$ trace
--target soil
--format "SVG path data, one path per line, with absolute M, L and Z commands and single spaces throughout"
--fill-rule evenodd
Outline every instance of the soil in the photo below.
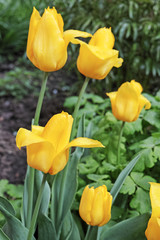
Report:
M 15 139 L 17 131 L 21 127 L 28 129 L 30 129 L 31 124 L 31 120 L 33 119 L 36 107 L 37 101 L 37 97 L 30 95 L 21 100 L 17 100 L 12 97 L 8 96 L 4 97 L 0 99 L 0 179 L 8 179 L 10 183 L 18 184 L 19 183 L 23 183 L 25 176 L 27 166 L 25 149 L 23 147 L 20 151 L 16 146 Z M 69 93 L 66 89 L 61 87 L 61 82 L 65 80 L 65 85 L 71 86 L 72 79 L 66 76 L 65 72 L 63 70 L 50 74 L 47 85 L 50 93 L 51 97 L 49 98 L 45 96 L 42 108 L 39 125 L 44 126 L 51 116 L 64 110 L 63 105 L 65 98 Z

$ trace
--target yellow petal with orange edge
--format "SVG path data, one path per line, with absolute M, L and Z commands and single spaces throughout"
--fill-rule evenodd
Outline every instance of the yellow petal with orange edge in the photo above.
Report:
M 60 114 L 57 114 L 52 117 L 48 122 L 44 128 L 44 130 L 42 134 L 42 137 L 49 141 L 54 145 L 55 149 L 55 155 L 56 155 L 62 151 L 65 150 L 66 145 L 68 145 L 70 137 L 73 120 L 72 116 L 65 112 L 61 112 Z
M 159 183 L 155 183 L 153 182 L 149 184 L 151 185 L 150 189 L 150 195 L 152 210 L 152 216 L 159 217 L 160 219 L 160 185 Z
M 67 47 L 69 42 L 75 42 L 73 41 L 78 42 L 75 40 L 79 40 L 74 38 L 79 37 L 87 38 L 92 36 L 92 34 L 85 32 L 77 30 L 72 30 L 72 29 L 70 30 L 66 30 L 63 35 L 64 37 L 65 42 Z
M 34 39 L 37 29 L 37 27 L 41 19 L 41 17 L 39 13 L 35 8 L 34 6 L 33 11 L 33 13 L 32 13 L 29 26 L 29 30 L 27 44 L 27 55 L 30 60 L 34 63 L 35 61 L 33 53 L 33 51 L 32 47 Z
M 34 143 L 28 146 L 27 147 L 27 161 L 28 165 L 32 167 L 45 173 L 49 173 L 48 172 L 51 167 L 53 159 L 54 153 L 54 149 L 53 145 L 49 142 L 41 142 L 37 143 Z
M 104 147 L 102 143 L 97 140 L 95 140 L 88 138 L 82 137 L 78 137 L 80 138 L 77 138 L 71 141 L 66 147 L 66 148 L 75 147 L 91 148 L 98 147 Z
M 38 25 L 37 26 L 37 30 L 34 39 L 32 48 L 33 46 L 34 57 L 36 61 L 36 65 L 40 70 L 48 72 L 53 71 L 55 71 L 63 67 L 67 59 L 67 51 L 63 37 L 63 33 L 62 33 L 60 28 L 59 27 L 59 23 L 52 13 L 52 12 L 45 9 L 45 11 Z
M 87 224 L 91 224 L 91 212 L 92 206 L 94 195 L 94 189 L 93 187 L 89 188 L 90 187 L 86 186 L 83 192 L 80 203 L 79 209 L 79 213 L 81 217 Z
M 48 141 L 46 140 L 42 137 L 41 137 L 30 131 L 26 129 L 22 128 L 20 128 L 17 134 L 16 139 L 16 144 L 19 149 L 22 149 L 20 148 L 26 146 L 36 143 L 38 143 Z
M 103 27 L 105 28 L 101 28 L 96 31 L 91 39 L 89 43 L 89 45 L 92 45 L 100 47 L 102 49 L 112 49 L 114 45 L 115 39 L 113 33 L 111 32 L 111 28 L 107 28 Z
M 129 82 L 125 82 L 127 83 L 122 84 L 120 88 L 118 89 L 115 102 L 115 107 L 114 105 L 112 111 L 115 117 L 120 120 L 130 122 L 134 121 L 135 117 L 137 116 L 139 101 L 139 97 L 136 90 L 133 88 Z
M 147 238 L 147 240 L 159 240 L 160 238 L 160 219 L 155 217 L 151 216 L 150 220 L 149 220 L 147 228 L 145 232 L 145 234 Z
M 55 175 L 56 174 L 62 170 L 63 170 L 66 165 L 68 161 L 69 155 L 69 149 L 68 149 L 64 151 L 53 157 L 52 163 L 51 165 L 51 169 L 50 167 L 49 172 L 51 175 Z

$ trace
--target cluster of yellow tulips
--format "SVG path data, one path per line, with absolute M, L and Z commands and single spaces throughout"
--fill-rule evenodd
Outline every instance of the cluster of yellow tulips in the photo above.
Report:
M 80 73 L 89 78 L 100 80 L 106 77 L 113 67 L 119 68 L 122 65 L 123 59 L 118 57 L 119 52 L 113 48 L 115 40 L 114 36 L 110 28 L 101 28 L 96 31 L 93 36 L 89 33 L 76 30 L 63 30 L 63 20 L 61 15 L 57 13 L 56 9 L 47 7 L 41 17 L 38 11 L 34 8 L 30 21 L 27 48 L 27 55 L 30 60 L 36 67 L 45 72 L 50 72 L 59 70 L 64 66 L 67 60 L 67 48 L 69 43 L 80 45 L 79 55 L 77 61 L 77 67 Z M 48 122 L 45 127 L 38 126 L 38 124 L 33 124 L 31 131 L 23 128 L 20 128 L 17 134 L 16 143 L 19 149 L 25 146 L 27 147 L 27 162 L 30 167 L 41 171 L 46 174 L 55 175 L 64 169 L 69 159 L 69 148 L 74 147 L 90 148 L 97 147 L 105 147 L 98 141 L 83 137 L 72 139 L 71 135 L 72 131 L 73 117 L 66 112 L 62 112 L 53 116 Z M 123 83 L 116 92 L 106 93 L 110 99 L 113 113 L 116 118 L 124 122 L 131 122 L 136 121 L 140 113 L 143 108 L 148 109 L 151 107 L 150 103 L 141 93 L 143 89 L 140 83 L 133 81 Z M 105 185 L 95 188 L 86 186 L 82 195 L 79 211 L 82 219 L 88 224 L 94 226 L 102 226 L 110 220 L 111 214 L 112 197 Z M 153 209 L 152 216 L 149 222 L 146 234 L 148 240 L 155 239 L 160 239 L 160 201 L 157 197 L 158 195 L 160 199 L 160 189 L 158 184 L 151 183 L 151 200 Z M 76 37 L 87 38 L 91 38 L 88 44 Z

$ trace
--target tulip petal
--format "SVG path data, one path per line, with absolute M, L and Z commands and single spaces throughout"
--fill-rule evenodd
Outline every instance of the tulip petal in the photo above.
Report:
M 86 186 L 83 192 L 80 203 L 79 209 L 79 213 L 81 217 L 87 224 L 91 224 L 91 212 L 92 206 L 94 195 L 94 189 L 93 187 L 89 188 L 90 187 Z
M 68 161 L 69 155 L 69 149 L 68 149 L 64 151 L 59 154 L 55 157 L 53 159 L 51 167 L 49 170 L 49 172 L 51 175 L 55 175 L 56 174 L 62 170 L 63 170 L 66 165 Z
M 92 226 L 99 225 L 102 221 L 103 223 L 104 215 L 104 195 L 102 191 L 101 192 L 101 187 L 97 188 L 96 187 L 94 197 L 92 205 L 91 216 L 91 224 Z
M 73 120 L 72 116 L 65 112 L 62 112 L 62 113 L 54 115 L 48 122 L 46 125 L 42 134 L 42 138 L 43 137 L 54 145 L 55 149 L 55 156 L 66 149 L 66 145 L 68 145 L 70 137 Z
M 45 173 L 49 173 L 48 172 L 51 167 L 53 159 L 54 152 L 54 148 L 52 144 L 49 142 L 38 142 L 40 143 L 35 143 L 28 146 L 27 147 L 27 161 L 28 165 L 32 167 Z
M 96 140 L 91 139 L 83 137 L 78 137 L 80 138 L 77 138 L 71 141 L 66 147 L 66 148 L 75 147 L 91 148 L 98 147 L 104 147 L 101 142 L 100 142 Z
M 141 111 L 142 111 L 143 107 L 145 107 L 145 109 L 150 109 L 151 108 L 151 104 L 148 100 L 147 98 L 146 98 L 142 95 L 140 95 L 139 98 L 139 105 L 137 114 L 134 120 L 134 121 L 138 119 L 136 118 L 138 118 Z
M 42 137 L 41 137 L 30 131 L 26 129 L 22 128 L 20 128 L 17 134 L 16 139 L 16 144 L 19 149 L 22 149 L 20 148 L 26 146 L 36 143 L 38 143 L 48 141 L 46 140 Z
M 134 87 L 138 94 L 140 95 L 143 90 L 143 89 L 140 83 L 135 81 L 136 80 L 131 80 L 130 84 Z
M 106 187 L 104 194 L 104 205 L 103 203 L 104 215 L 103 220 L 99 225 L 99 226 L 103 226 L 104 225 L 110 220 L 111 216 L 111 211 L 112 201 L 112 197 L 110 193 L 106 191 L 108 190 L 107 189 Z
M 44 127 L 39 126 L 35 125 L 32 125 L 32 133 L 37 134 L 35 135 L 41 136 L 42 133 L 44 129 Z
M 152 216 L 159 217 L 160 217 L 160 185 L 159 183 L 155 183 L 153 182 L 149 184 L 151 185 L 150 189 L 150 195 L 152 210 Z
M 115 41 L 115 39 L 113 33 L 111 32 L 111 28 L 104 28 L 106 27 L 98 29 L 91 39 L 89 43 L 89 45 L 97 46 L 104 49 L 112 49 L 114 45 Z
M 151 217 L 148 223 L 147 230 L 146 228 L 145 234 L 147 238 L 147 240 L 159 240 L 160 238 L 160 221 L 159 219 L 155 217 Z
M 87 38 L 92 36 L 92 34 L 85 32 L 77 30 L 72 30 L 72 29 L 70 30 L 66 30 L 64 33 L 64 39 L 67 47 L 70 41 L 71 43 L 71 41 L 74 42 L 74 39 L 76 43 L 76 40 L 79 40 L 74 38 L 79 37 Z
M 29 30 L 27 44 L 27 55 L 29 59 L 33 62 L 34 65 L 35 63 L 35 61 L 32 47 L 35 35 L 37 30 L 37 25 L 38 27 L 39 22 L 41 19 L 41 17 L 39 13 L 34 6 L 33 11 L 33 13 L 32 13 L 30 21 Z
M 115 101 L 115 107 L 114 105 L 112 111 L 115 117 L 120 120 L 130 122 L 134 121 L 137 115 L 137 111 L 138 111 L 137 107 L 139 104 L 139 97 L 136 90 L 131 86 L 129 82 L 125 82 L 127 83 L 122 84 L 120 88 L 118 90 Z
M 35 65 L 41 70 L 46 72 L 55 71 L 63 67 L 67 59 L 67 51 L 63 37 L 63 33 L 62 33 L 60 28 L 59 27 L 59 18 L 55 17 L 55 11 L 51 10 L 49 11 L 45 9 L 45 11 L 38 25 L 37 26 L 37 30 L 34 39 L 33 44 L 33 48 L 34 56 L 36 63 Z

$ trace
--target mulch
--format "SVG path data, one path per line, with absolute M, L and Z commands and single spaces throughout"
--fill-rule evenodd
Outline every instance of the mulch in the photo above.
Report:
M 27 129 L 31 129 L 31 122 L 34 116 L 35 111 L 37 102 L 37 97 L 32 95 L 27 96 L 21 100 L 17 100 L 9 96 L 1 97 L 0 102 L 0 179 L 8 179 L 10 183 L 18 184 L 19 183 L 23 183 L 25 176 L 27 166 L 25 149 L 23 147 L 20 151 L 16 146 L 15 140 L 16 134 L 19 128 L 22 127 Z M 45 94 L 39 125 L 44 126 L 49 119 L 51 117 L 55 114 L 65 110 L 63 106 L 64 101 L 66 97 L 69 93 L 68 89 L 61 87 L 62 81 L 65 81 L 65 85 L 71 86 L 72 82 L 72 78 L 67 76 L 63 70 L 50 74 L 47 85 L 51 97 L 47 98 Z

